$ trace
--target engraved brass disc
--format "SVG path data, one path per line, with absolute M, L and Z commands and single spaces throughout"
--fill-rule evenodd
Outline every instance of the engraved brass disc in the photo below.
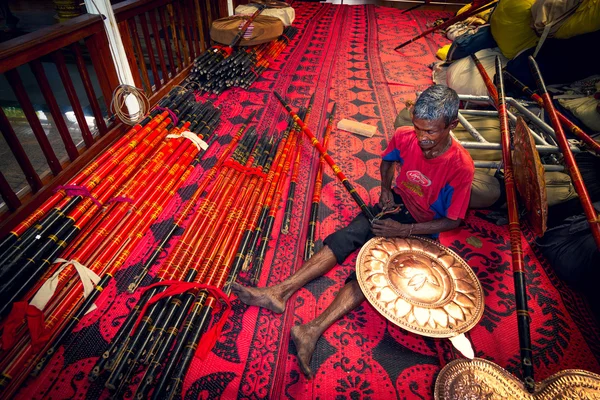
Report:
M 536 384 L 534 393 L 527 392 L 521 381 L 496 364 L 487 360 L 476 358 L 472 360 L 457 359 L 447 364 L 441 371 L 436 379 L 434 396 L 435 400 L 468 400 L 472 399 L 503 400 L 507 399 L 518 400 L 585 400 L 600 399 L 600 375 L 587 371 L 574 369 L 561 371 Z
M 518 117 L 516 128 L 514 134 L 514 149 L 512 154 L 514 175 L 516 187 L 527 211 L 527 218 L 530 225 L 536 235 L 542 237 L 546 229 L 548 209 L 547 197 L 544 174 L 544 170 L 532 136 L 528 127 L 522 117 Z
M 436 338 L 450 338 L 470 330 L 482 317 L 484 306 L 484 297 L 481 285 L 471 268 L 455 253 L 436 242 L 427 239 L 412 237 L 404 238 L 391 238 L 375 237 L 365 244 L 358 255 L 356 271 L 359 284 L 368 301 L 389 320 L 402 328 L 415 333 Z

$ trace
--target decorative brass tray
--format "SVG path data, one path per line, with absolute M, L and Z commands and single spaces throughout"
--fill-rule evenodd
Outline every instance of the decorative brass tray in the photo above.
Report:
M 516 128 L 514 133 L 513 168 L 516 187 L 527 210 L 527 219 L 535 234 L 541 238 L 546 230 L 548 209 L 544 170 L 532 136 L 526 123 L 521 116 L 517 120 Z
M 536 385 L 534 394 L 527 392 L 522 382 L 502 368 L 491 361 L 477 358 L 472 360 L 458 359 L 447 364 L 441 371 L 436 379 L 434 396 L 435 400 L 469 400 L 474 399 L 497 400 L 585 400 L 600 399 L 600 375 L 582 370 L 565 370 L 551 376 Z
M 427 239 L 412 237 L 404 238 L 389 238 L 375 237 L 365 244 L 358 255 L 356 271 L 359 284 L 367 299 L 374 307 L 388 319 L 402 328 L 415 333 L 436 338 L 453 338 L 471 329 L 481 318 L 484 307 L 484 297 L 482 288 L 476 276 L 469 266 L 455 253 L 436 242 Z

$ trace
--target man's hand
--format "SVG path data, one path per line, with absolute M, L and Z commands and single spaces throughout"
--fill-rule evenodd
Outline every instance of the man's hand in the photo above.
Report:
M 398 222 L 391 219 L 384 219 L 382 220 L 377 220 L 373 221 L 371 228 L 374 235 L 384 237 L 405 237 L 409 236 L 411 229 L 411 224 L 403 224 Z
M 379 205 L 382 210 L 383 210 L 394 205 L 394 200 L 393 195 L 391 189 L 383 188 L 382 186 L 381 191 L 381 193 L 379 201 Z

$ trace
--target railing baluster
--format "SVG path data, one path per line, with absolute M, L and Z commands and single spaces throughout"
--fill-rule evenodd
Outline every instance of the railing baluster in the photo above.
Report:
M 132 74 L 134 80 L 135 86 L 139 88 L 143 88 L 135 54 L 133 49 L 133 45 L 131 39 L 131 33 L 128 26 L 127 21 L 121 21 L 118 25 L 126 55 Z
M 171 74 L 171 79 L 175 77 L 176 73 L 176 66 L 174 60 L 171 44 L 171 40 L 169 36 L 169 31 L 168 27 L 166 23 L 165 14 L 167 14 L 166 6 L 164 6 L 160 8 L 159 7 L 158 12 L 162 29 L 164 33 L 165 37 L 164 41 L 169 61 Z
M 162 87 L 162 83 L 159 75 L 157 69 L 156 62 L 152 45 L 149 35 L 147 20 L 145 16 L 145 13 L 141 13 L 139 16 L 141 24 L 143 36 L 144 38 L 152 72 L 154 77 L 154 83 L 157 91 Z
M 61 137 L 70 160 L 73 161 L 80 155 L 72 139 L 60 109 L 55 98 L 51 87 L 46 75 L 41 61 L 38 59 L 30 62 L 30 66 L 45 99 L 57 129 Z
M 159 60 L 160 65 L 163 76 L 163 82 L 167 83 L 170 79 L 166 67 L 161 41 L 155 14 L 155 10 L 148 11 L 155 44 L 157 49 Z
M 193 32 L 192 34 L 193 29 L 190 22 L 190 17 L 188 12 L 184 12 L 183 11 L 183 16 L 182 25 L 184 25 L 184 29 L 186 41 L 188 45 L 189 50 L 191 59 L 191 63 L 196 58 L 194 45 L 193 40 Z M 181 6 L 183 10 L 187 11 L 187 8 L 185 0 L 182 0 Z
M 95 122 L 101 136 L 104 136 L 107 132 L 107 127 L 106 125 L 90 78 L 87 69 L 81 50 L 79 43 L 72 43 L 71 48 L 75 54 L 77 67 L 89 101 L 95 118 Z
M 138 32 L 135 20 L 135 18 L 131 18 L 128 22 L 131 33 L 135 47 L 136 52 L 138 56 L 140 67 L 142 71 L 142 77 L 143 81 L 146 86 L 145 92 L 147 96 L 150 96 L 152 92 L 152 85 L 150 84 L 148 71 L 146 67 L 145 58 L 142 50 Z
M 186 9 L 191 10 L 189 17 L 191 24 L 190 26 L 191 30 L 191 35 L 190 39 L 192 41 L 196 56 L 200 55 L 199 37 L 198 33 L 195 15 L 195 10 L 193 0 L 187 0 L 187 5 Z
M 197 20 L 198 28 L 200 43 L 200 51 L 202 52 L 206 50 L 207 46 L 207 41 L 205 40 L 204 33 L 204 27 L 202 19 L 202 11 L 199 4 L 199 0 L 194 0 L 194 7 Z
M 57 175 L 62 169 L 59 161 L 56 156 L 36 113 L 24 87 L 20 77 L 16 69 L 13 69 L 6 72 L 6 77 L 14 92 L 20 104 L 34 134 L 42 150 L 50 168 L 54 175 Z
M 0 130 L 20 167 L 23 172 L 28 183 L 33 193 L 35 193 L 41 189 L 43 185 L 39 177 L 17 137 L 11 125 L 2 108 L 0 106 Z
M 94 69 L 98 78 L 99 82 L 108 111 L 110 114 L 110 106 L 114 89 L 119 85 L 119 80 L 112 56 L 110 51 L 107 37 L 104 31 L 103 31 L 86 38 L 85 41 L 86 47 L 88 48 Z
M 10 211 L 15 211 L 21 204 L 17 196 L 10 186 L 4 175 L 0 171 L 0 194 L 7 206 Z
M 175 0 L 173 4 L 176 10 L 174 18 L 178 26 L 179 38 L 182 44 L 184 60 L 183 61 L 183 67 L 187 66 L 190 62 L 188 47 L 188 45 L 184 31 L 184 21 L 183 17 L 184 13 L 182 13 L 180 5 L 178 0 Z
M 64 56 L 60 49 L 52 54 L 53 61 L 55 63 L 71 105 L 81 131 L 82 137 L 87 148 L 89 148 L 94 142 L 94 140 L 89 128 L 75 89 L 65 62 Z
M 177 30 L 175 24 L 175 11 L 173 6 L 174 5 L 171 4 L 167 5 L 169 24 L 174 42 L 176 53 L 179 64 L 179 71 L 183 70 L 184 66 L 179 45 L 180 41 L 178 37 Z

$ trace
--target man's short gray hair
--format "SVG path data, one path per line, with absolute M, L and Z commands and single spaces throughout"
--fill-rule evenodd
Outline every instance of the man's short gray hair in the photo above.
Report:
M 425 90 L 418 98 L 414 107 L 414 118 L 431 121 L 443 118 L 446 127 L 457 118 L 459 106 L 459 99 L 456 91 L 444 85 L 433 85 Z

